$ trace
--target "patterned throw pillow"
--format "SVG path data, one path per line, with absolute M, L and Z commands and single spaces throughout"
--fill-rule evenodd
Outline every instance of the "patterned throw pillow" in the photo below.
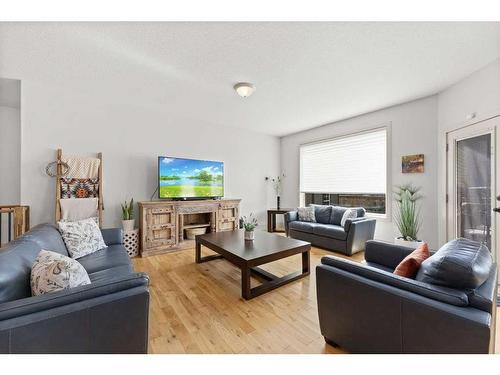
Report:
M 302 207 L 298 208 L 298 213 L 299 221 L 310 222 L 316 222 L 315 215 L 315 211 L 313 206 L 308 206 L 310 207 Z
M 61 178 L 61 198 L 93 198 L 98 197 L 99 179 L 97 178 L 88 178 L 84 179 L 72 178 Z
M 357 217 L 357 210 L 355 209 L 347 209 L 344 213 L 341 220 L 341 226 L 344 227 L 347 219 L 353 219 Z
M 35 296 L 80 286 L 90 284 L 89 276 L 83 266 L 77 261 L 61 254 L 45 250 L 41 250 L 36 259 L 32 267 L 30 281 L 31 285 L 32 295 Z
M 73 222 L 63 221 L 58 222 L 59 230 L 68 250 L 69 253 L 72 258 L 77 259 L 107 247 L 103 239 L 102 234 L 94 217 Z

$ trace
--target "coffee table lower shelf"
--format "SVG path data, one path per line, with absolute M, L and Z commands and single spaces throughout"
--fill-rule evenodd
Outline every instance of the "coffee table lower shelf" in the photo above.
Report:
M 225 259 L 241 269 L 241 278 L 242 298 L 249 300 L 287 284 L 309 275 L 310 273 L 310 246 L 291 254 L 277 252 L 275 257 L 260 264 L 265 264 L 294 255 L 301 254 L 302 258 L 302 270 L 280 277 L 273 274 L 256 266 L 251 266 L 251 262 L 237 261 L 231 256 L 225 256 L 219 253 L 227 251 L 218 246 L 204 241 L 200 239 L 201 236 L 196 236 L 195 259 L 196 263 L 202 263 L 217 259 Z M 201 256 L 201 247 L 202 245 L 220 254 L 205 256 Z M 262 284 L 252 288 L 251 285 L 251 275 L 263 283 Z

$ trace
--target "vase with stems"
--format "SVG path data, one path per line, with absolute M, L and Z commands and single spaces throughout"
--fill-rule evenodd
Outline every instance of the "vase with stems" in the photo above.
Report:
M 282 186 L 285 176 L 284 172 L 276 177 L 266 177 L 266 180 L 271 180 L 274 189 L 276 194 L 276 199 L 277 207 L 278 211 L 280 208 L 280 196 L 282 192 Z

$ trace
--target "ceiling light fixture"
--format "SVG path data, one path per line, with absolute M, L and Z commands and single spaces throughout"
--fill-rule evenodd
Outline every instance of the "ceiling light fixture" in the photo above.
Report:
M 256 89 L 254 85 L 250 83 L 245 82 L 241 82 L 234 85 L 234 88 L 238 95 L 244 98 L 248 97 L 253 94 L 253 93 Z

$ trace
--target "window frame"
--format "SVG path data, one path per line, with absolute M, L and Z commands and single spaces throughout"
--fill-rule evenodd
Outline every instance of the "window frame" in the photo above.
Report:
M 386 202 L 386 210 L 385 214 L 366 213 L 366 217 L 372 217 L 382 221 L 392 221 L 392 188 L 391 190 L 392 172 L 391 166 L 392 160 L 391 156 L 392 154 L 392 146 L 391 135 L 392 121 L 378 126 L 369 128 L 365 128 L 358 131 L 353 131 L 344 133 L 331 137 L 319 139 L 309 142 L 299 144 L 298 157 L 299 155 L 299 198 L 300 206 L 305 205 L 305 194 L 300 190 L 302 175 L 302 168 L 301 147 L 322 143 L 363 134 L 385 130 L 386 134 L 386 184 L 385 188 Z M 342 192 L 328 192 L 329 194 L 340 193 Z

